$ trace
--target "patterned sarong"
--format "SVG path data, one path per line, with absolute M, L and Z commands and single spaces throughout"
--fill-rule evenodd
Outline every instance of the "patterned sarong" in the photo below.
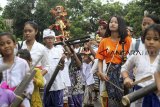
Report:
M 108 99 L 109 97 L 108 102 L 108 106 L 111 107 L 123 107 L 121 101 L 122 97 L 124 94 L 124 92 L 120 90 L 108 82 L 106 82 L 106 88 L 108 95 Z M 109 81 L 113 83 L 117 86 L 121 88 L 122 90 L 123 88 L 123 81 L 121 77 L 120 79 L 120 75 L 121 65 L 119 64 L 111 64 L 109 68 L 108 74 L 107 74 L 109 78 Z

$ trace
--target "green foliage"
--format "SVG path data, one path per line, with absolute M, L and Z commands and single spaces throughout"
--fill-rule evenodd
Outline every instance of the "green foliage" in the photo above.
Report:
M 134 36 L 139 37 L 141 34 L 141 25 L 143 16 L 143 12 L 144 10 L 139 4 L 139 2 L 133 2 L 125 6 L 125 10 L 126 14 L 125 15 L 125 19 L 127 23 L 127 25 L 133 27 L 135 34 Z
M 124 14 L 123 10 L 123 6 L 122 4 L 118 2 L 111 4 L 105 4 L 103 5 L 99 0 L 95 1 L 89 0 L 83 0 L 80 2 L 79 0 L 78 4 L 76 0 L 74 2 L 73 0 L 71 4 L 69 3 L 68 2 L 67 7 L 69 11 L 70 20 L 72 20 L 71 29 L 71 35 L 72 33 L 74 37 L 75 35 L 79 36 L 86 35 L 89 33 L 98 31 L 97 30 L 98 25 L 97 23 L 99 19 L 103 19 L 108 20 L 110 16 L 115 15 L 122 15 Z M 81 31 L 76 33 L 75 31 Z M 73 5 L 74 4 L 76 5 Z M 80 30 L 77 30 L 78 29 Z
M 54 6 L 60 5 L 64 6 L 68 13 L 67 17 L 70 21 L 71 25 L 69 29 L 72 37 L 79 37 L 87 35 L 87 34 L 92 32 L 96 32 L 98 25 L 98 23 L 97 23 L 99 19 L 103 19 L 108 20 L 111 16 L 115 15 L 119 15 L 124 17 L 128 25 L 133 27 L 135 32 L 135 36 L 140 36 L 141 30 L 141 22 L 143 17 L 144 11 L 145 10 L 149 11 L 149 13 L 153 13 L 154 12 L 159 15 L 160 15 L 160 9 L 159 5 L 160 5 L 158 0 L 134 0 L 130 3 L 126 5 L 123 4 L 118 2 L 102 4 L 99 0 L 37 0 L 39 1 L 36 7 L 36 11 L 33 15 L 31 14 L 32 4 L 32 0 L 8 0 L 9 4 L 5 7 L 3 14 L 3 18 L 10 19 L 12 18 L 14 21 L 13 30 L 15 35 L 20 35 L 16 37 L 22 38 L 22 34 L 24 23 L 29 20 L 33 20 L 38 23 L 41 34 L 43 30 L 55 22 L 55 20 L 51 15 L 49 12 L 51 8 L 56 7 Z M 42 35 L 41 38 L 42 40 Z
M 145 8 L 143 9 L 146 10 L 151 14 L 152 13 L 159 15 L 160 15 L 160 6 L 159 6 L 160 4 L 159 0 L 142 0 L 141 4 L 139 5 Z M 145 4 L 145 5 L 144 6 L 144 4 Z
M 30 11 L 31 11 L 31 6 L 32 8 L 31 2 L 30 4 L 29 0 L 10 0 L 8 5 L 5 8 L 3 14 L 2 13 L 3 18 L 9 19 L 13 19 L 14 20 L 13 25 L 13 32 L 15 35 L 19 35 L 17 36 L 21 38 L 23 37 L 21 36 L 23 33 L 22 34 L 24 23 L 29 20 L 32 20 L 32 15 Z
M 10 28 L 4 23 L 4 19 L 0 16 L 0 33 L 3 32 L 10 32 Z
M 0 6 L 0 13 L 3 9 L 2 6 L 1 8 Z

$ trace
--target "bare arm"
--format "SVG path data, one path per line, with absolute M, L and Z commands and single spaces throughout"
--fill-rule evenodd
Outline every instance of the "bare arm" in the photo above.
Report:
M 154 77 L 155 75 L 155 80 L 157 87 L 157 88 L 160 94 L 160 72 L 155 72 Z
M 123 81 L 125 86 L 129 88 L 132 87 L 133 80 L 129 78 L 129 72 L 132 73 L 133 73 L 133 71 L 136 66 L 136 62 L 138 62 L 138 60 L 136 60 L 140 57 L 133 55 L 131 56 L 130 56 L 124 64 L 123 66 L 122 64 L 121 71 L 121 76 L 123 77 L 124 81 Z
M 70 52 L 71 51 L 73 56 L 76 61 L 77 67 L 81 67 L 82 64 L 76 53 L 73 48 L 73 46 L 68 47 L 70 48 Z
M 74 51 L 73 56 L 76 61 L 77 66 L 80 67 L 81 67 L 82 64 L 78 57 L 76 53 Z
M 96 53 L 91 46 L 92 45 L 97 45 L 98 47 L 98 43 L 95 42 L 97 41 L 89 41 L 88 43 L 88 47 L 93 56 L 95 57 Z
M 63 38 L 63 46 L 66 52 L 67 51 L 69 56 L 70 55 L 72 54 L 69 47 L 67 45 L 64 40 Z
M 103 72 L 103 60 L 100 60 L 99 58 L 98 63 L 98 72 L 96 73 L 101 80 L 103 81 L 107 81 L 108 79 L 107 74 L 106 76 Z

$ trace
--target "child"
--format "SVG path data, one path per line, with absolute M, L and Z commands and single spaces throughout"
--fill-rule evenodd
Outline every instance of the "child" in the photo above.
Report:
M 98 98 L 98 91 L 100 94 L 100 98 L 102 107 L 106 107 L 108 106 L 107 102 L 108 104 L 108 98 L 105 85 L 105 81 L 99 81 L 98 75 L 96 75 L 96 73 L 99 74 L 97 73 L 98 71 L 98 59 L 96 59 L 95 58 L 94 63 L 92 67 L 91 72 L 95 73 L 94 74 L 95 84 L 94 88 L 95 87 L 94 91 L 95 93 L 95 98 L 93 99 L 97 100 Z M 89 44 L 93 42 L 89 42 L 88 45 L 89 48 L 93 56 L 94 55 L 95 57 L 96 51 L 97 53 L 99 43 L 103 38 L 105 35 L 105 34 L 107 27 L 107 23 L 106 21 L 101 19 L 100 21 L 99 19 L 99 25 L 97 33 L 98 39 L 97 37 L 95 38 L 97 43 L 97 46 L 94 42 L 94 44 L 96 48 L 95 47 L 94 52 L 91 50 L 94 50 L 90 48 L 91 46 L 91 44 Z M 106 64 L 104 59 L 103 63 L 104 67 L 103 65 L 103 71 L 105 74 L 106 70 Z
M 93 64 L 90 54 L 89 56 L 90 53 L 86 51 L 85 53 L 85 51 L 81 54 L 83 54 L 83 66 L 82 64 L 84 78 L 85 82 L 85 89 L 84 98 L 84 102 L 85 106 L 94 106 L 93 103 L 93 99 L 92 95 L 93 93 L 92 92 L 94 88 L 94 83 L 95 83 L 94 79 L 93 74 L 91 71 L 92 65 Z
M 71 62 L 71 56 L 70 58 L 71 54 L 68 54 L 70 53 L 66 51 L 64 52 L 66 56 L 64 65 L 64 69 L 59 71 L 61 72 L 59 73 L 62 73 L 63 77 L 63 79 L 65 86 L 63 100 L 64 98 L 64 107 L 68 107 L 68 87 L 72 86 L 71 85 L 71 83 L 69 75 L 69 66 Z
M 118 16 L 112 16 L 109 21 L 107 27 L 105 37 L 100 43 L 96 57 L 98 60 L 98 74 L 100 79 L 107 82 L 105 84 L 108 96 L 108 107 L 120 107 L 122 106 L 121 101 L 121 99 L 124 93 L 112 84 L 113 83 L 122 89 L 123 88 L 123 84 L 120 78 L 120 70 L 121 66 L 124 61 L 124 57 L 127 55 L 122 54 L 129 51 L 130 43 L 131 43 L 131 39 L 128 35 L 127 33 L 126 26 L 124 19 Z M 107 67 L 106 73 L 103 72 L 103 60 L 105 60 Z
M 81 55 L 77 53 L 77 55 L 73 48 L 72 46 L 71 48 L 72 55 L 71 58 L 71 64 L 69 66 L 69 74 L 71 81 L 71 87 L 69 87 L 69 94 L 68 101 L 69 107 L 82 107 L 83 100 L 83 96 L 84 92 L 83 87 L 84 83 L 82 75 L 82 60 Z
M 43 106 L 39 90 L 41 88 L 43 88 L 44 84 L 44 80 L 42 74 L 41 75 L 41 70 L 38 68 L 33 69 L 36 70 L 36 73 L 33 79 L 34 86 L 34 90 L 31 96 L 31 107 L 38 107 L 36 106 L 40 107 L 44 107 Z M 32 63 L 31 65 L 32 59 L 30 53 L 27 49 L 20 49 L 17 54 L 17 56 L 19 56 L 21 58 L 25 59 L 31 67 Z
M 14 53 L 14 49 L 16 45 L 15 39 L 13 37 L 10 33 L 1 33 L 0 36 L 0 50 L 2 57 L 0 60 L 0 64 L 7 64 L 11 67 L 10 68 L 4 71 L 3 74 L 3 82 L 6 82 L 7 83 L 7 87 L 8 89 L 12 89 L 14 91 L 16 87 L 20 84 L 24 77 L 29 71 L 30 70 L 29 67 L 28 63 L 25 60 L 15 56 Z M 33 90 L 33 82 L 31 81 L 27 88 L 26 87 L 25 94 L 30 95 L 32 94 Z M 25 98 L 22 103 L 24 106 L 25 107 L 30 107 L 30 103 L 28 99 L 26 98 Z
M 121 74 L 124 80 L 124 85 L 126 85 L 128 87 L 132 87 L 133 80 L 130 79 L 128 73 L 130 71 L 135 67 L 137 68 L 137 72 L 135 74 L 135 81 L 140 80 L 145 77 L 152 75 L 156 72 L 156 68 L 157 68 L 160 56 L 160 25 L 156 24 L 154 24 L 145 29 L 144 34 L 142 38 L 142 42 L 143 42 L 145 46 L 145 50 L 143 53 L 145 54 L 141 55 L 139 54 L 131 56 L 127 61 L 122 67 L 121 72 Z M 148 93 L 144 98 L 135 102 L 135 107 L 160 107 L 160 102 L 158 98 L 155 93 Z M 137 90 L 150 84 L 154 82 L 154 77 L 153 79 L 143 82 L 139 83 L 135 86 L 135 90 Z M 142 101 L 144 102 L 141 102 Z
M 55 37 L 55 35 L 54 31 L 49 29 L 45 29 L 43 32 L 43 38 L 46 48 L 45 46 L 45 50 L 48 54 L 50 68 L 49 72 L 45 75 L 45 77 L 47 81 L 47 83 L 48 83 L 53 74 L 54 73 L 57 66 L 60 60 L 63 56 L 62 50 L 61 48 L 57 48 L 53 46 L 54 41 Z M 45 107 L 63 107 L 63 90 L 65 87 L 62 77 L 63 77 L 62 73 L 59 72 L 61 71 L 59 71 L 48 93 L 46 93 L 47 95 L 45 99 L 44 98 L 45 102 Z
M 42 60 L 38 63 L 36 67 L 38 67 L 42 69 L 41 73 L 43 74 L 41 75 L 45 75 L 48 72 L 49 68 L 48 56 L 47 52 L 44 51 L 45 49 L 44 45 L 43 45 L 40 43 L 36 41 L 36 39 L 39 35 L 38 36 L 39 30 L 38 32 L 38 27 L 37 23 L 36 23 L 32 21 L 27 21 L 24 26 L 24 35 L 25 41 L 23 41 L 21 45 L 21 49 L 28 49 L 30 52 L 32 60 L 32 64 L 35 64 L 38 59 L 43 55 L 43 56 Z
M 5 89 L 1 87 L 0 88 L 0 107 L 6 107 L 10 106 L 13 101 L 14 100 L 16 96 L 13 91 L 6 89 Z M 0 83 L 1 83 L 3 76 L 2 72 L 0 72 Z
M 155 24 L 160 24 L 160 20 L 158 16 L 151 14 L 144 16 L 142 20 L 141 26 L 142 30 L 142 34 L 146 28 L 150 25 Z M 133 53 L 138 52 L 136 51 L 143 52 L 144 48 L 144 45 L 141 40 L 141 36 L 137 39 L 132 38 L 132 41 L 131 46 L 129 51 L 130 51 L 131 54 L 133 50 Z M 129 56 L 130 54 L 128 54 L 128 58 Z

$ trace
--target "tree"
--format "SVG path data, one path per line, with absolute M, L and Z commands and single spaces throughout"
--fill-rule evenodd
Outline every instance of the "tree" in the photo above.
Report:
M 130 3 L 125 6 L 125 19 L 127 23 L 127 25 L 133 27 L 135 34 L 134 36 L 139 37 L 141 34 L 141 26 L 143 15 L 144 10 L 140 5 L 141 2 L 134 2 L 134 1 Z
M 100 1 L 100 0 L 93 1 L 89 0 L 82 0 L 77 3 L 78 0 L 74 0 L 74 1 L 71 0 L 71 2 L 68 2 L 67 7 L 69 11 L 70 20 L 72 21 L 71 28 L 71 34 L 74 36 L 83 36 L 87 35 L 87 34 L 92 32 L 96 32 L 98 25 L 97 23 L 99 19 L 103 19 L 108 20 L 110 16 L 115 15 L 115 14 L 122 15 L 124 14 L 123 10 L 123 4 L 122 4 L 118 2 L 111 4 L 110 3 L 106 4 L 103 5 Z M 79 33 L 76 32 L 79 31 Z
M 141 32 L 141 27 L 142 19 L 144 16 L 144 12 L 146 9 L 149 13 L 150 14 L 155 14 L 159 16 L 160 14 L 160 8 L 159 6 L 160 4 L 158 0 L 140 0 L 142 1 L 135 0 L 137 1 L 133 1 L 125 6 L 125 20 L 126 20 L 128 25 L 133 27 L 134 28 L 135 36 L 137 37 L 141 36 L 142 30 Z
M 141 31 L 141 21 L 143 16 L 144 10 L 148 10 L 150 13 L 155 11 L 158 14 L 160 14 L 159 4 L 158 0 L 140 0 L 142 1 L 137 0 L 133 1 L 130 3 L 126 5 L 123 4 L 118 2 L 102 4 L 99 0 L 37 0 L 39 1 L 36 7 L 36 12 L 33 14 L 31 14 L 32 4 L 32 0 L 9 0 L 9 4 L 5 7 L 2 17 L 8 19 L 12 18 L 14 20 L 14 24 L 13 26 L 14 30 L 14 34 L 18 36 L 16 37 L 21 37 L 23 29 L 24 23 L 29 20 L 33 20 L 38 23 L 41 34 L 43 30 L 55 22 L 55 20 L 51 15 L 49 12 L 51 8 L 56 7 L 54 6 L 60 5 L 64 6 L 68 13 L 67 19 L 69 19 L 71 24 L 69 25 L 71 25 L 69 29 L 72 37 L 79 37 L 87 35 L 89 33 L 96 32 L 98 25 L 97 23 L 99 19 L 103 19 L 108 20 L 111 16 L 115 15 L 119 15 L 124 17 L 128 25 L 133 27 L 136 32 L 136 36 L 139 36 Z
M 33 20 L 38 23 L 40 30 L 41 33 L 43 29 L 47 28 L 53 19 L 52 19 L 50 14 L 49 11 L 52 7 L 59 3 L 61 3 L 60 2 L 53 0 L 39 0 L 39 1 L 36 8 L 36 12 L 33 14 L 32 15 L 31 11 L 33 7 L 32 0 L 8 0 L 9 3 L 8 4 L 5 8 L 3 14 L 2 13 L 3 18 L 9 19 L 13 19 L 14 20 L 13 29 L 14 33 L 17 37 L 22 38 L 23 27 L 25 22 L 30 20 L 34 21 Z
M 31 20 L 32 15 L 30 11 L 31 11 L 31 0 L 8 0 L 9 3 L 8 4 L 5 8 L 3 14 L 2 13 L 3 18 L 8 19 L 12 19 L 14 20 L 13 25 L 13 33 L 18 37 L 22 38 L 22 36 L 20 36 L 24 33 L 22 33 L 24 24 L 26 21 Z
M 0 15 L 0 33 L 3 32 L 9 32 L 10 30 L 10 28 L 5 24 L 4 20 Z
M 0 13 L 3 9 L 2 6 L 1 8 L 0 6 Z
M 160 3 L 159 0 L 142 0 L 140 6 L 144 7 L 144 10 L 146 10 L 150 13 L 148 14 L 153 14 L 160 15 L 160 6 L 159 8 Z

